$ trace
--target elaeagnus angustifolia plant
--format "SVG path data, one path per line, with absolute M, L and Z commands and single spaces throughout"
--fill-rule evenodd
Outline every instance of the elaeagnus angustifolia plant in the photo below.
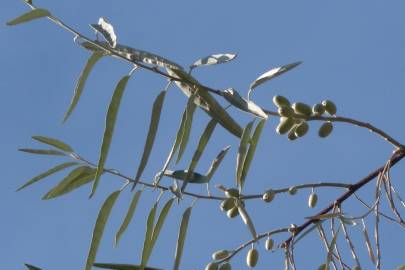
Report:
M 44 136 L 32 136 L 34 140 L 44 145 L 45 149 L 24 148 L 19 150 L 27 153 L 63 157 L 65 161 L 34 177 L 17 189 L 22 190 L 58 172 L 68 171 L 65 177 L 45 194 L 42 199 L 48 200 L 60 197 L 80 188 L 88 188 L 90 198 L 96 195 L 100 181 L 104 176 L 109 175 L 124 181 L 121 188 L 107 196 L 98 213 L 84 269 L 98 268 L 123 270 L 156 269 L 150 259 L 171 209 L 175 207 L 185 208 L 178 220 L 178 231 L 172 233 L 177 235 L 176 250 L 167 254 L 173 254 L 173 270 L 183 269 L 181 262 L 185 247 L 196 251 L 191 256 L 203 256 L 207 258 L 206 270 L 218 270 L 241 269 L 245 266 L 233 265 L 233 258 L 245 254 L 247 267 L 262 269 L 281 269 L 271 259 L 259 254 L 264 250 L 282 253 L 285 258 L 284 269 L 298 269 L 294 257 L 294 247 L 310 233 L 318 233 L 326 252 L 326 257 L 314 256 L 310 260 L 319 260 L 320 269 L 360 269 L 361 262 L 356 250 L 360 248 L 350 235 L 362 223 L 362 230 L 370 259 L 377 269 L 381 268 L 381 250 L 378 230 L 374 231 L 375 241 L 370 241 L 365 218 L 374 215 L 376 227 L 383 218 L 405 226 L 394 200 L 405 204 L 391 182 L 390 169 L 405 156 L 405 147 L 391 136 L 371 124 L 338 115 L 337 107 L 333 101 L 326 99 L 314 104 L 308 104 L 277 94 L 273 98 L 275 110 L 267 109 L 258 105 L 252 97 L 255 90 L 271 80 L 299 66 L 301 61 L 270 69 L 251 83 L 246 95 L 232 88 L 217 90 L 206 85 L 193 76 L 192 72 L 201 67 L 225 63 L 235 59 L 236 54 L 230 53 L 214 54 L 199 59 L 186 68 L 167 58 L 120 43 L 112 25 L 104 18 L 89 26 L 97 33 L 91 37 L 85 36 L 45 9 L 36 7 L 33 2 L 27 0 L 28 12 L 6 23 L 11 26 L 42 18 L 47 19 L 74 35 L 74 42 L 89 53 L 89 57 L 79 77 L 69 106 L 66 111 L 63 122 L 67 121 L 77 106 L 92 68 L 103 58 L 112 57 L 128 64 L 128 71 L 116 84 L 105 117 L 105 126 L 97 161 L 93 163 L 81 155 L 69 145 L 57 139 Z M 324 138 L 331 136 L 335 123 L 354 125 L 371 131 L 393 146 L 394 152 L 385 165 L 375 170 L 365 177 L 349 184 L 338 182 L 323 182 L 296 184 L 279 188 L 269 187 L 254 194 L 245 194 L 245 185 L 250 183 L 249 172 L 265 126 L 269 119 L 278 119 L 279 123 L 275 127 L 276 132 L 292 141 L 311 135 L 311 126 L 321 123 L 317 128 L 319 137 Z M 128 82 L 141 69 L 158 75 L 168 80 L 153 102 L 143 151 L 132 177 L 106 166 L 120 105 Z M 130 225 L 135 212 L 140 206 L 150 209 L 148 215 L 136 221 L 146 223 L 142 252 L 133 264 L 105 263 L 96 263 L 96 255 L 108 219 L 116 201 L 124 190 L 132 191 L 133 195 L 122 221 L 114 236 L 116 246 Z M 224 215 L 233 219 L 226 222 L 242 221 L 250 238 L 246 241 L 242 233 L 239 246 L 214 248 L 211 257 L 198 251 L 198 247 L 186 242 L 186 238 L 194 238 L 189 233 L 189 227 L 193 225 L 192 215 L 194 203 L 197 199 L 202 203 L 206 201 L 217 201 L 213 210 L 218 211 L 218 205 Z M 157 171 L 153 180 L 144 177 L 143 173 L 148 164 L 159 129 L 161 113 L 171 86 L 178 88 L 187 98 L 174 141 L 161 170 Z M 272 208 L 275 197 L 279 200 L 288 200 L 289 204 L 307 204 L 311 210 L 319 209 L 300 223 L 273 228 L 273 215 L 265 213 L 268 230 L 257 232 L 264 227 L 255 220 L 250 202 L 256 200 L 266 203 L 266 207 Z M 190 150 L 189 139 L 196 110 L 203 111 L 210 117 L 185 167 L 177 168 L 186 150 Z M 234 183 L 231 187 L 225 187 L 214 173 L 221 168 L 224 158 L 235 160 Z M 211 139 L 215 129 L 224 129 L 228 136 L 237 137 L 236 156 L 232 157 L 227 153 L 231 146 L 221 145 Z M 351 216 L 348 208 L 342 209 L 342 205 L 348 198 L 356 198 L 368 209 L 364 215 Z M 204 152 L 209 142 L 217 148 L 217 154 L 205 172 L 197 170 L 199 161 L 206 158 Z M 373 203 L 367 203 L 355 193 L 375 178 L 376 184 Z M 145 188 L 155 192 L 157 199 L 152 205 L 143 205 L 142 199 Z M 379 206 L 384 199 L 384 191 L 394 217 L 381 213 Z M 250 119 L 246 124 L 233 116 L 233 108 L 246 113 Z M 342 192 L 336 197 L 322 197 L 322 189 L 328 188 Z M 189 191 L 188 185 L 204 187 L 200 193 Z M 307 202 L 301 196 L 301 188 L 310 192 Z M 296 218 L 285 209 L 285 215 L 290 219 Z M 218 100 L 229 104 L 225 109 Z M 187 202 L 186 198 L 193 198 L 191 205 Z M 227 230 L 225 225 L 221 230 L 226 234 Z M 342 242 L 348 242 L 347 246 L 337 244 Z M 172 184 L 166 185 L 168 177 Z M 213 191 L 211 182 L 216 183 Z M 346 248 L 351 252 L 341 252 Z M 27 264 L 32 269 L 40 269 Z M 269 100 L 266 105 L 272 106 Z

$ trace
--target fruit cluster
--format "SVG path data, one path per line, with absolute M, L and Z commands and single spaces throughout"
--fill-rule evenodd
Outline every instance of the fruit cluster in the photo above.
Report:
M 312 108 L 308 105 L 304 103 L 298 102 L 291 104 L 289 100 L 285 97 L 280 95 L 273 96 L 273 102 L 278 108 L 278 113 L 280 116 L 280 121 L 276 129 L 276 132 L 281 135 L 288 133 L 287 137 L 290 140 L 294 140 L 303 136 L 309 131 L 309 125 L 305 119 L 309 117 L 315 117 L 320 116 L 326 113 L 332 116 L 336 115 L 337 109 L 335 104 L 329 100 L 325 100 L 321 103 L 314 104 Z M 323 123 L 318 132 L 318 135 L 322 138 L 328 137 L 333 129 L 332 122 L 328 121 Z

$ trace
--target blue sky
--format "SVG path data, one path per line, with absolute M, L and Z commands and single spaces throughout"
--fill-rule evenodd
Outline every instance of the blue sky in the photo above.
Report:
M 218 89 L 233 87 L 244 95 L 254 79 L 270 68 L 300 60 L 304 62 L 300 67 L 258 88 L 252 98 L 261 106 L 274 109 L 271 99 L 277 93 L 293 100 L 313 104 L 327 98 L 332 100 L 338 105 L 338 114 L 373 123 L 401 142 L 405 142 L 405 127 L 403 123 L 405 53 L 404 1 L 202 1 L 75 1 L 35 1 L 38 6 L 46 8 L 84 34 L 92 35 L 89 24 L 97 22 L 100 16 L 106 17 L 113 24 L 120 43 L 157 53 L 185 66 L 204 56 L 214 53 L 236 52 L 239 56 L 231 63 L 198 69 L 194 74 L 203 83 Z M 93 71 L 78 106 L 66 124 L 62 125 L 61 121 L 70 101 L 77 78 L 88 56 L 87 52 L 75 45 L 71 35 L 44 19 L 16 27 L 6 27 L 5 22 L 28 10 L 21 1 L 8 1 L 2 5 L 0 33 L 4 40 L 0 44 L 1 103 L 0 112 L 2 121 L 0 211 L 2 215 L 0 254 L 3 269 L 23 269 L 22 263 L 27 262 L 45 269 L 79 269 L 84 266 L 93 226 L 99 208 L 108 194 L 120 187 L 122 181 L 110 176 L 103 177 L 94 200 L 88 200 L 89 186 L 56 200 L 44 201 L 40 199 L 64 174 L 59 174 L 16 194 L 15 189 L 29 178 L 53 166 L 62 160 L 17 152 L 18 148 L 40 146 L 29 138 L 33 135 L 45 135 L 66 141 L 82 155 L 97 162 L 107 105 L 115 85 L 131 68 L 117 59 L 102 59 Z M 256 156 L 246 183 L 246 193 L 259 193 L 267 189 L 321 181 L 353 182 L 385 163 L 394 149 L 377 136 L 363 129 L 338 123 L 328 139 L 319 139 L 316 134 L 320 123 L 311 123 L 310 132 L 302 139 L 292 142 L 274 132 L 278 119 L 270 118 L 265 127 Z M 139 71 L 131 78 L 123 100 L 107 165 L 134 177 L 142 153 L 152 102 L 164 85 L 164 79 L 146 71 Z M 181 269 L 202 269 L 210 260 L 211 252 L 220 249 L 233 249 L 249 239 L 250 235 L 239 219 L 229 220 L 219 211 L 218 202 L 197 201 L 193 211 Z M 114 209 L 97 257 L 100 262 L 139 263 L 147 214 L 158 193 L 149 191 L 144 193 L 132 224 L 118 248 L 112 248 L 114 235 L 126 211 L 131 195 L 128 191 L 121 195 Z M 247 203 L 260 233 L 295 222 L 299 224 L 331 201 L 340 191 L 318 190 L 319 206 L 314 210 L 305 207 L 309 191 L 303 191 L 293 198 L 282 195 L 269 205 L 260 201 Z M 186 99 L 178 89 L 172 88 L 165 101 L 158 137 L 143 178 L 150 179 L 161 168 L 172 144 Z M 218 151 L 228 144 L 232 148 L 212 182 L 233 186 L 238 140 L 221 128 L 217 128 L 199 165 L 198 171 L 204 172 Z M 187 200 L 172 210 L 151 258 L 151 265 L 167 269 L 172 267 L 176 240 L 181 214 L 191 201 Z M 405 234 L 397 225 L 382 221 L 383 269 L 391 269 L 404 262 L 401 255 Z M 320 241 L 314 233 L 296 247 L 297 262 L 305 269 L 313 269 L 324 261 L 326 254 Z M 188 149 L 177 169 L 186 168 L 199 137 L 209 118 L 201 111 L 197 111 Z M 258 269 L 282 267 L 283 252 L 266 253 L 261 241 Z M 392 170 L 393 181 L 399 190 L 404 190 L 405 165 L 400 164 Z M 358 250 L 366 270 L 371 268 L 363 242 L 358 241 Z M 342 207 L 356 215 L 364 213 L 365 209 L 350 201 Z M 250 120 L 250 116 L 231 109 L 232 114 L 243 126 Z M 245 251 L 233 259 L 234 269 L 244 269 Z M 371 183 L 361 194 L 370 201 L 373 188 Z M 353 231 L 353 238 L 361 240 L 361 229 L 356 227 Z M 205 192 L 204 187 L 189 187 L 192 191 Z M 348 262 L 352 265 L 349 254 L 345 254 Z

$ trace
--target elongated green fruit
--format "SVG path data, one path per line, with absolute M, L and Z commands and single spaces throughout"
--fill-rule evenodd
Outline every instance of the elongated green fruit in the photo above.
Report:
M 318 135 L 322 138 L 324 138 L 330 135 L 333 130 L 333 126 L 331 122 L 327 122 L 323 123 L 318 132 Z
M 280 122 L 276 129 L 276 132 L 281 135 L 285 134 L 286 133 L 293 127 L 294 123 L 294 122 L 293 118 L 289 117 L 281 117 L 280 120 Z
M 259 255 L 257 249 L 251 248 L 248 252 L 246 260 L 248 267 L 251 268 L 255 267 L 258 261 Z
M 278 111 L 279 115 L 285 117 L 289 117 L 294 113 L 293 109 L 289 106 L 282 106 L 280 107 L 279 107 Z
M 322 103 L 322 104 L 324 107 L 326 112 L 331 115 L 335 115 L 337 111 L 336 105 L 331 101 L 329 100 L 324 100 Z
M 297 137 L 301 137 L 305 135 L 308 132 L 309 128 L 309 124 L 308 126 L 307 122 L 303 122 L 299 124 L 298 123 L 297 127 L 296 127 L 294 132 Z
M 208 264 L 205 268 L 205 270 L 218 270 L 218 264 L 214 262 L 212 262 Z
M 315 207 L 317 203 L 318 197 L 316 193 L 312 192 L 309 197 L 308 200 L 308 205 L 310 208 L 314 208 Z
M 275 95 L 273 98 L 273 102 L 276 106 L 280 108 L 281 107 L 285 106 L 286 107 L 290 107 L 290 103 L 288 99 L 283 96 L 279 95 Z
M 313 105 L 312 109 L 312 113 L 314 116 L 318 116 L 322 115 L 325 111 L 325 107 L 320 103 L 316 103 L 318 104 Z
M 233 218 L 237 216 L 238 214 L 239 216 L 239 212 L 238 207 L 234 206 L 236 207 L 234 207 L 231 209 L 227 211 L 227 215 L 229 218 Z
M 297 126 L 298 125 L 294 125 L 294 127 L 289 131 L 287 136 L 288 140 L 293 141 L 297 139 L 299 137 L 295 134 L 295 130 Z
M 223 264 L 219 267 L 219 270 L 231 270 L 232 268 L 231 269 L 231 264 L 228 262 L 227 262 Z
M 274 245 L 274 240 L 269 237 L 266 241 L 265 244 L 265 249 L 268 251 L 272 249 Z
M 221 203 L 220 207 L 222 211 L 227 211 L 233 208 L 234 206 L 235 208 L 235 199 L 233 198 L 228 198 L 221 202 Z
M 219 250 L 215 252 L 212 255 L 212 259 L 215 260 L 221 260 L 229 256 L 229 251 L 227 250 Z
M 296 113 L 301 115 L 310 116 L 312 113 L 312 108 L 308 105 L 304 103 L 299 102 L 292 104 L 292 107 L 295 112 Z
M 239 197 L 239 193 L 238 189 L 234 188 L 230 188 L 226 190 L 225 193 L 225 194 L 228 198 Z
M 263 194 L 262 198 L 264 202 L 268 202 L 267 203 L 272 201 L 275 197 L 275 192 L 271 189 L 267 191 Z

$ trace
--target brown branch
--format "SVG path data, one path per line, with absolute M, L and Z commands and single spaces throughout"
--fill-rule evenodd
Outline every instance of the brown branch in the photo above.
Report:
M 349 190 L 343 194 L 333 202 L 318 213 L 315 216 L 323 215 L 331 211 L 336 205 L 340 205 L 346 200 L 352 196 L 355 192 L 371 181 L 381 173 L 385 170 L 385 165 L 384 165 L 371 173 L 351 186 Z M 395 152 L 389 161 L 391 166 L 392 167 L 403 158 L 405 157 L 405 149 L 402 149 Z M 296 228 L 295 236 L 299 235 L 302 231 L 310 225 L 317 221 L 316 219 L 311 219 L 313 220 L 309 220 Z M 292 237 L 290 237 L 283 243 L 288 246 L 288 244 L 292 241 Z

